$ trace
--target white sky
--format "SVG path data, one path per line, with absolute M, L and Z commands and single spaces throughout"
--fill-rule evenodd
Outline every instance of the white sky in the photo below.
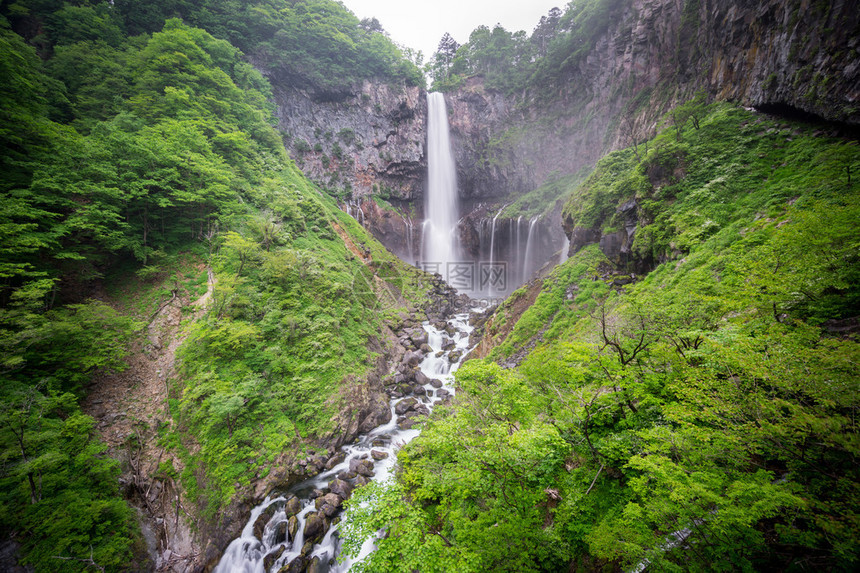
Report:
M 423 52 L 425 63 L 435 51 L 442 36 L 447 31 L 460 44 L 467 42 L 470 33 L 478 26 L 485 25 L 491 28 L 498 23 L 511 32 L 524 30 L 530 35 L 541 17 L 554 7 L 564 8 L 569 0 L 340 0 L 343 4 L 359 18 L 376 17 L 395 42 Z

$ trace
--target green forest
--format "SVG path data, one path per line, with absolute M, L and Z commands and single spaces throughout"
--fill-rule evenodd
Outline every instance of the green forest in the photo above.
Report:
M 0 533 L 26 571 L 154 571 L 140 517 L 156 482 L 174 518 L 205 542 L 231 527 L 275 486 L 289 482 L 349 424 L 385 356 L 385 333 L 426 316 L 440 289 L 433 277 L 398 259 L 300 170 L 283 145 L 270 76 L 325 96 L 369 79 L 406 89 L 454 91 L 478 77 L 488 91 L 548 102 L 589 54 L 624 0 L 582 0 L 550 11 L 530 33 L 480 26 L 462 46 L 447 34 L 427 65 L 390 39 L 376 19 L 360 19 L 336 0 L 2 0 L 0 13 Z M 480 346 L 456 373 L 457 397 L 424 420 L 421 436 L 398 451 L 395 479 L 356 489 L 343 532 L 344 555 L 356 555 L 365 539 L 383 530 L 374 551 L 351 571 L 854 571 L 860 560 L 860 349 L 857 338 L 860 300 L 860 148 L 855 134 L 827 123 L 766 115 L 700 93 L 668 114 L 650 133 L 577 174 L 566 174 L 507 202 L 506 216 L 534 216 L 561 202 L 564 226 L 616 232 L 625 226 L 619 206 L 634 199 L 641 212 L 629 265 L 609 260 L 594 243 L 518 289 L 487 316 Z M 152 326 L 175 304 L 173 375 L 158 380 L 158 401 L 122 413 L 127 433 L 104 436 L 91 414 L 93 389 L 133 369 L 133 360 L 163 351 Z M 140 451 L 158 452 L 146 487 L 120 476 L 141 476 Z M 700 3 L 683 2 L 689 15 Z
M 288 452 L 302 452 L 309 438 L 330 433 L 345 374 L 360 376 L 375 362 L 367 342 L 401 306 L 423 302 L 427 288 L 420 272 L 399 262 L 306 180 L 286 153 L 274 124 L 270 85 L 240 50 L 279 54 L 270 63 L 326 90 L 365 76 L 420 83 L 423 77 L 383 34 L 368 28 L 336 2 L 74 2 L 28 0 L 3 3 L 0 24 L 0 163 L 0 389 L 0 452 L 0 531 L 22 544 L 23 563 L 38 571 L 149 570 L 138 522 L 119 487 L 120 463 L 106 455 L 91 418 L 79 408 L 94 375 L 126 369 L 125 356 L 157 309 L 176 295 L 190 302 L 206 290 L 206 278 L 191 263 L 211 264 L 216 280 L 211 310 L 193 326 L 181 351 L 182 375 L 174 382 L 160 427 L 126 436 L 130 450 L 146 435 L 173 453 L 181 468 L 165 460 L 158 469 L 162 480 L 177 482 L 204 522 L 218 523 L 220 511 Z M 348 252 L 336 229 L 367 250 L 373 261 L 369 266 Z M 397 297 L 377 297 L 379 276 Z M 186 301 L 182 314 L 188 320 L 194 311 Z M 297 28 L 316 41 L 295 37 Z
M 355 539 L 387 526 L 388 534 L 360 571 L 485 571 L 632 570 L 645 563 L 661 571 L 853 570 L 857 562 L 860 489 L 856 416 L 860 394 L 860 349 L 855 338 L 841 336 L 841 325 L 860 311 L 860 244 L 853 231 L 860 214 L 860 185 L 847 174 L 860 160 L 858 142 L 821 137 L 814 126 L 763 119 L 727 103 L 700 108 L 701 118 L 667 129 L 638 153 L 630 147 L 601 159 L 591 176 L 570 191 L 564 213 L 578 225 L 618 228 L 616 206 L 634 198 L 650 213 L 635 245 L 639 257 L 662 262 L 642 280 L 629 284 L 629 272 L 609 261 L 595 245 L 585 247 L 545 278 L 520 287 L 495 313 L 485 329 L 493 348 L 485 358 L 469 360 L 457 373 L 458 401 L 429 421 L 419 439 L 407 445 L 398 458 L 402 467 L 395 484 L 363 488 L 350 502 L 359 517 L 347 526 Z M 517 367 L 504 366 L 519 352 Z M 535 300 L 523 312 L 520 300 Z

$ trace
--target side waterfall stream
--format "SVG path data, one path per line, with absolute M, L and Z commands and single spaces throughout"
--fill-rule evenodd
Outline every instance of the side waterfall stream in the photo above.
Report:
M 429 411 L 437 403 L 454 394 L 453 377 L 461 358 L 469 349 L 469 336 L 472 331 L 468 313 L 454 315 L 447 323 L 453 327 L 452 334 L 434 327 L 428 322 L 422 323 L 431 349 L 419 364 L 419 369 L 427 381 L 414 396 L 391 399 L 391 421 L 359 437 L 355 443 L 342 448 L 344 459 L 326 471 L 300 483 L 283 493 L 273 493 L 254 509 L 240 536 L 228 545 L 214 573 L 270 573 L 282 571 L 299 572 L 341 572 L 350 570 L 351 562 L 337 563 L 340 541 L 338 537 L 338 525 L 349 518 L 349 513 L 341 511 L 340 503 L 351 494 L 355 481 L 362 476 L 373 481 L 385 481 L 392 476 L 398 449 L 420 434 L 418 428 L 402 429 L 396 421 L 404 412 L 422 405 Z M 359 560 L 374 550 L 373 539 L 365 541 Z M 335 517 L 340 517 L 341 521 L 325 527 Z

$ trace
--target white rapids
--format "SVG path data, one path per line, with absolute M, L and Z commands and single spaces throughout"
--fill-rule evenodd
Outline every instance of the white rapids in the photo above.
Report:
M 240 536 L 228 546 L 214 572 L 219 573 L 274 573 L 300 556 L 305 543 L 303 532 L 308 515 L 316 511 L 314 498 L 310 497 L 314 490 L 326 490 L 330 481 L 340 473 L 349 470 L 351 460 L 364 459 L 373 462 L 374 475 L 370 480 L 382 482 L 392 478 L 397 450 L 420 434 L 419 428 L 402 429 L 397 425 L 396 405 L 406 397 L 391 400 L 391 421 L 358 438 L 355 443 L 341 448 L 347 457 L 343 462 L 291 488 L 288 492 L 272 494 L 254 509 Z M 469 336 L 473 329 L 468 323 L 469 313 L 456 315 L 447 322 L 454 327 L 453 335 L 437 329 L 428 322 L 423 323 L 432 352 L 428 352 L 418 367 L 428 380 L 424 387 L 427 393 L 416 397 L 429 409 L 441 400 L 437 396 L 454 395 L 453 375 L 460 363 L 448 361 L 450 353 L 456 351 L 464 355 L 469 351 Z M 321 541 L 305 551 L 305 566 L 313 565 L 313 571 L 345 572 L 349 570 L 353 561 L 336 562 L 340 546 L 337 524 L 330 527 Z M 298 525 L 294 539 L 284 538 L 283 531 L 288 518 L 285 512 L 286 501 L 296 495 L 301 503 L 301 509 L 297 515 Z M 255 535 L 254 524 L 269 507 L 274 505 L 274 513 L 262 529 L 262 540 Z M 360 560 L 374 550 L 373 539 L 368 539 L 356 561 Z M 389 457 L 377 461 L 370 456 L 371 450 L 385 452 Z M 442 382 L 441 388 L 435 388 L 432 384 L 433 379 Z M 341 514 L 341 523 L 349 518 L 349 511 Z M 264 563 L 269 555 L 270 566 L 267 570 Z

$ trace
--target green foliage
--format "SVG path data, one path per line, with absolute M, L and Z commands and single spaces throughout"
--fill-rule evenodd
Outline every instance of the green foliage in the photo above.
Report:
M 119 472 L 118 463 L 104 456 L 104 446 L 93 439 L 94 420 L 80 412 L 73 394 L 46 391 L 45 385 L 11 384 L 4 381 L 0 415 L 0 455 L 3 461 L 3 470 L 0 474 L 0 524 L 5 531 L 17 536 L 23 541 L 25 562 L 37 570 L 90 571 L 89 560 L 108 570 L 122 570 L 132 561 L 132 548 L 139 533 L 134 513 L 119 496 L 117 480 Z
M 227 2 L 212 0 L 200 2 L 166 2 L 141 4 L 128 0 L 117 0 L 116 7 L 124 17 L 129 30 L 151 32 L 158 30 L 165 18 L 178 16 L 190 24 L 205 29 L 216 37 L 226 40 L 245 52 L 254 55 L 270 69 L 286 73 L 300 82 L 325 90 L 344 88 L 360 80 L 375 78 L 412 85 L 422 85 L 424 80 L 420 71 L 388 37 L 378 24 L 371 20 L 361 21 L 340 3 L 332 0 L 256 0 L 249 2 Z
M 582 249 L 547 277 L 533 305 L 514 318 L 524 292 L 515 292 L 487 325 L 488 334 L 508 333 L 485 360 L 469 360 L 458 373 L 456 406 L 441 410 L 399 455 L 400 469 L 395 484 L 357 497 L 371 505 L 357 511 L 358 520 L 347 539 L 379 529 L 383 514 L 396 523 L 364 566 L 366 571 L 393 571 L 398 560 L 420 555 L 435 567 L 462 570 L 556 570 L 580 567 L 633 569 L 643 563 L 666 571 L 800 569 L 812 555 L 821 568 L 856 569 L 860 478 L 856 468 L 860 349 L 855 336 L 833 336 L 858 316 L 858 244 L 854 233 L 860 199 L 856 182 L 849 186 L 844 169 L 860 160 L 855 142 L 820 137 L 810 126 L 778 124 L 727 105 L 709 107 L 697 127 L 686 121 L 679 141 L 672 132 L 658 136 L 640 162 L 630 150 L 609 155 L 574 193 L 564 212 L 576 225 L 612 229 L 619 205 L 635 198 L 640 208 L 639 247 L 665 261 L 638 283 L 620 288 L 614 280 L 619 274 L 594 245 Z
M 538 188 L 521 196 L 502 210 L 501 215 L 509 218 L 541 216 L 546 215 L 560 204 L 565 202 L 569 194 L 588 176 L 589 172 L 587 168 L 575 174 L 571 175 L 552 177 Z
M 276 456 L 289 456 L 333 429 L 333 414 L 343 409 L 347 374 L 359 375 L 376 363 L 368 348 L 388 310 L 423 302 L 428 287 L 418 270 L 406 268 L 310 184 L 288 157 L 274 126 L 271 87 L 226 37 L 266 59 L 265 50 L 275 45 L 284 59 L 270 64 L 329 90 L 370 77 L 418 85 L 422 77 L 372 22 L 360 23 L 340 4 L 332 1 L 227 3 L 146 2 L 74 3 L 24 1 L 2 7 L 20 31 L 40 27 L 42 35 L 29 37 L 46 61 L 2 20 L 0 39 L 3 108 L 0 114 L 0 162 L 4 172 L 0 201 L 0 421 L 2 500 L 0 504 L 0 532 L 21 539 L 24 559 L 40 570 L 130 569 L 139 540 L 133 516 L 116 487 L 118 469 L 94 438 L 93 423 L 75 403 L 94 374 L 122 369 L 127 346 L 142 326 L 103 303 L 82 300 L 99 279 L 126 314 L 148 318 L 162 301 L 206 292 L 207 272 L 186 273 L 188 259 L 209 254 L 217 282 L 208 311 L 186 333 L 188 342 L 181 347 L 181 382 L 169 381 L 171 423 L 164 427 L 164 442 L 183 463 L 183 472 L 164 466 L 158 474 L 177 478 L 197 515 L 214 523 L 220 509 L 270 471 Z M 354 259 L 337 233 L 371 252 L 372 264 Z M 177 15 L 192 23 L 206 23 L 213 33 L 184 24 Z M 354 134 L 338 133 L 343 145 L 355 145 Z
M 601 35 L 605 33 L 610 23 L 621 14 L 622 9 L 630 4 L 628 0 L 585 0 L 569 3 L 563 12 L 556 7 L 543 17 L 530 36 L 523 31 L 509 32 L 498 24 L 492 29 L 482 25 L 473 31 L 467 43 L 461 46 L 444 37 L 428 66 L 435 90 L 446 91 L 458 88 L 467 76 L 482 75 L 488 87 L 510 93 L 518 93 L 531 88 L 537 97 L 549 97 L 554 88 L 569 81 Z

